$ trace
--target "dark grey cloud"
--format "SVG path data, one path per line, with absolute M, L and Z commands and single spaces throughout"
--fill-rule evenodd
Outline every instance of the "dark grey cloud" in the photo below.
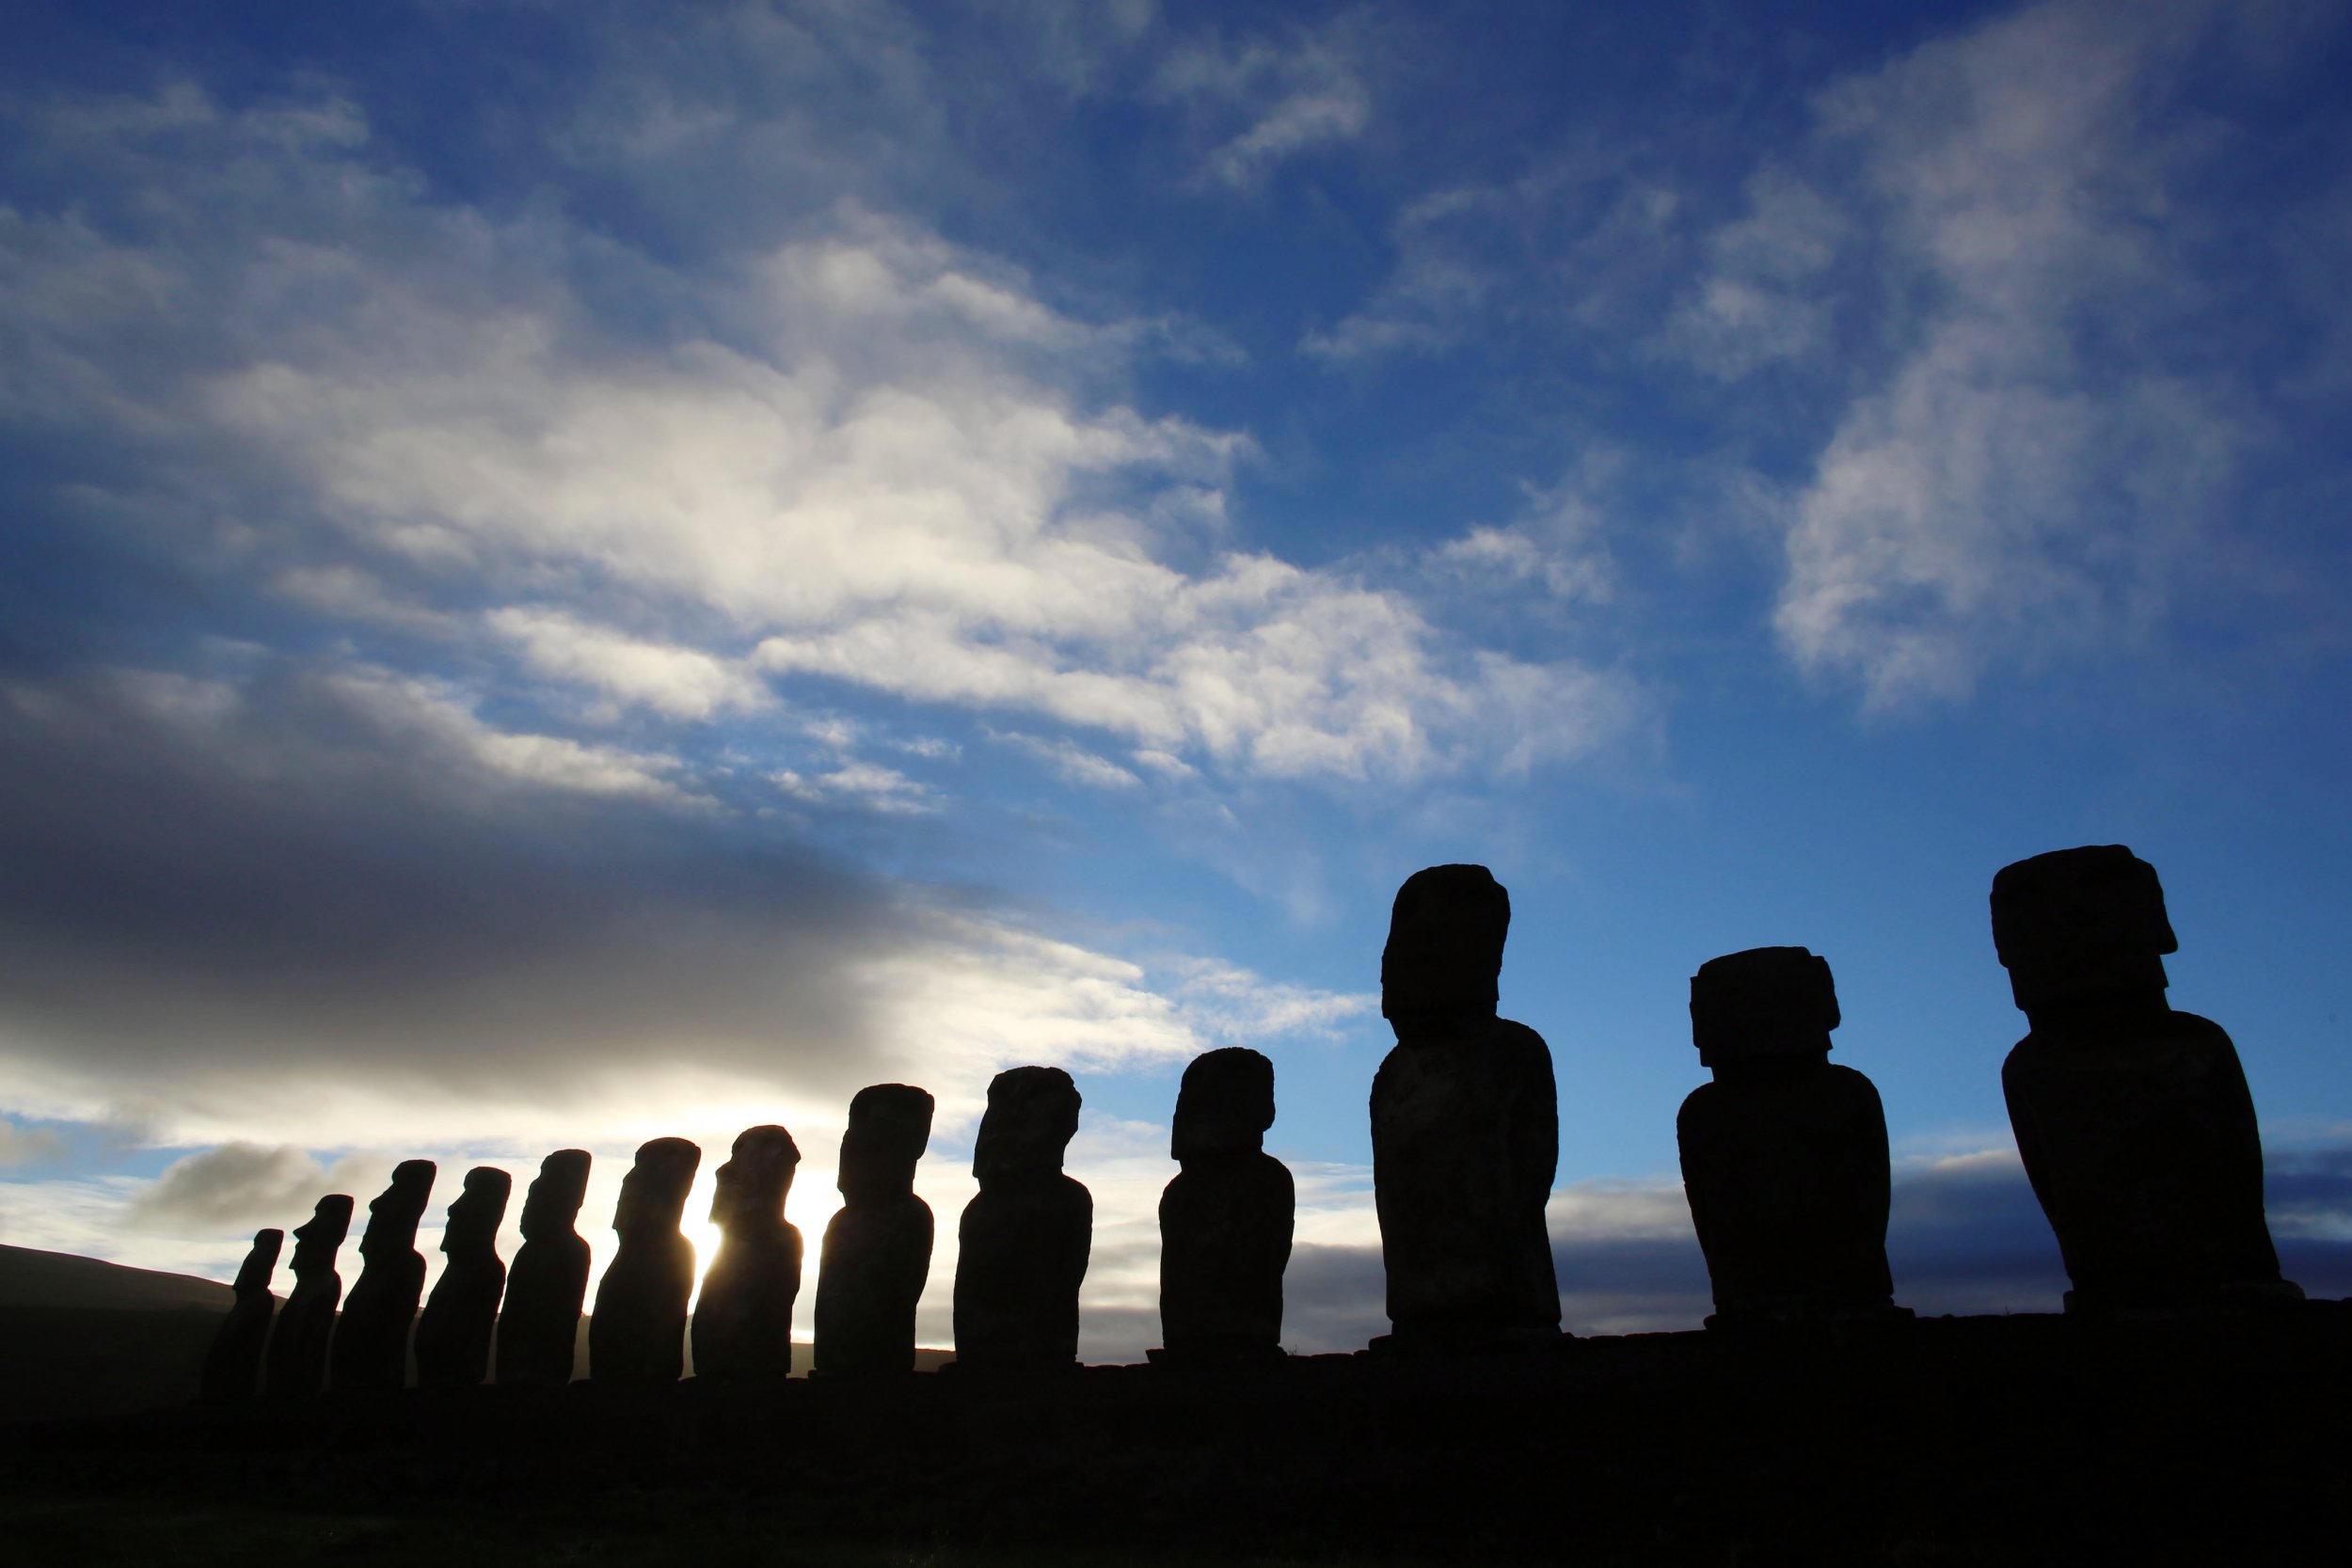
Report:
M 2068 1284 L 2056 1242 L 2014 1158 L 1980 1156 L 1900 1171 L 1894 1187 L 1888 1243 L 1897 1301 L 1924 1316 L 2058 1311 Z M 1655 1190 L 1584 1191 L 1576 1228 L 1554 1233 L 1553 1253 L 1565 1328 L 1586 1335 L 1696 1330 L 1712 1308 L 1705 1259 L 1692 1234 L 1661 1234 Z M 2267 1204 L 2285 1275 L 2315 1298 L 2352 1294 L 2352 1144 L 2272 1152 Z M 1285 1277 L 1285 1343 L 1295 1352 L 1351 1350 L 1388 1331 L 1378 1247 L 1299 1246 Z M 1113 1332 L 1089 1324 L 1089 1335 L 1108 1341 Z
M 134 1226 L 159 1230 L 270 1226 L 288 1227 L 306 1215 L 323 1194 L 344 1192 L 363 1203 L 388 1181 L 394 1163 L 389 1156 L 360 1153 L 325 1165 L 294 1146 L 233 1142 L 178 1160 L 130 1202 L 128 1219 Z
M 423 689 L 296 660 L 268 659 L 239 680 L 84 674 L 0 690 L 0 1029 L 20 1057 L 135 1096 L 249 1083 L 258 1074 L 560 1101 L 614 1076 L 675 1061 L 845 1090 L 868 1080 L 878 1049 L 857 965 L 920 940 L 927 907 L 919 896 L 736 815 L 696 806 L 688 782 L 620 750 L 522 750 Z

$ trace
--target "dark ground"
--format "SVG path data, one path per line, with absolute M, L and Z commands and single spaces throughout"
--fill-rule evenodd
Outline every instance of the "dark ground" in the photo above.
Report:
M 764 1387 L 466 1393 L 25 1424 L 0 1431 L 0 1535 L 17 1562 L 258 1560 L 534 1564 L 694 1561 L 930 1565 L 1419 1562 L 2006 1564 L 2048 1561 L 2343 1560 L 2352 1522 L 2352 1306 L 2327 1301 L 2274 1316 L 2099 1326 L 2053 1317 L 1957 1319 L 1767 1340 L 1692 1334 L 1565 1341 L 1557 1355 L 1454 1364 L 1313 1356 L 1246 1380 L 1213 1382 L 1152 1368 L 1091 1368 L 1051 1381 L 1006 1385 L 949 1370 L 875 1387 L 803 1381 Z

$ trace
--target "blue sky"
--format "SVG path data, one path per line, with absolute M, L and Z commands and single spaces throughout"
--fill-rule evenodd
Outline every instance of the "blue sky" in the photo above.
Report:
M 1996 1071 L 2021 1028 L 1985 924 L 1991 873 L 2043 848 L 2123 841 L 2159 867 L 2181 940 L 2172 997 L 2234 1033 L 2264 1119 L 2288 1272 L 2338 1294 L 2352 1273 L 2352 1093 L 2344 1066 L 2345 420 L 2352 412 L 2352 30 L 2330 6 L 2058 3 L 2020 8 L 885 5 L 26 8 L 0 93 L 0 1238 L 226 1276 L 248 1234 L 338 1184 L 365 1197 L 402 1156 L 529 1168 L 559 1144 L 597 1150 L 592 1240 L 634 1141 L 691 1134 L 712 1164 L 740 1126 L 782 1120 L 807 1154 L 790 1216 L 822 1227 L 842 1111 L 863 1083 L 919 1081 L 943 1102 L 921 1183 L 950 1235 L 987 1076 L 1029 1060 L 1071 1067 L 1088 1104 L 1070 1166 L 1099 1196 L 1088 1352 L 1128 1359 L 1152 1340 L 1152 1212 L 1177 1072 L 1200 1049 L 1248 1042 L 1278 1062 L 1276 1150 L 1302 1175 L 1293 1343 L 1339 1349 L 1380 1329 L 1363 1102 L 1387 1038 L 1374 994 L 1390 896 L 1422 864 L 1483 861 L 1514 896 L 1503 1008 L 1549 1037 L 1563 1094 L 1555 1234 L 1572 1328 L 1689 1327 L 1707 1307 L 1675 1174 L 1674 1108 L 1701 1077 L 1684 1015 L 1690 972 L 1723 951 L 1799 942 L 1830 958 L 1845 1010 L 1838 1053 L 1879 1084 L 1896 1147 L 1898 1296 L 1930 1310 L 2051 1308 L 2063 1278 L 2014 1164 Z M 941 1339 L 952 1249 L 943 1246 L 924 1323 Z

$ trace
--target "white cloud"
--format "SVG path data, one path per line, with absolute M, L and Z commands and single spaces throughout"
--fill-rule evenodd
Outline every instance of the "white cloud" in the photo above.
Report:
M 1409 779 L 1509 755 L 1575 756 L 1608 737 L 1630 699 L 1613 678 L 1572 664 L 1538 665 L 1462 646 L 1399 593 L 1225 545 L 1227 476 L 1252 442 L 1105 396 L 1143 341 L 1128 323 L 1093 324 L 1054 308 L 1021 272 L 853 204 L 834 207 L 805 233 L 708 277 L 660 277 L 704 329 L 647 340 L 616 336 L 567 280 L 568 230 L 422 204 L 412 182 L 356 165 L 365 122 L 331 104 L 335 135 L 209 110 L 207 150 L 246 184 L 209 223 L 207 163 L 115 170 L 135 184 L 170 182 L 162 239 L 111 240 L 64 218 L 17 220 L 0 237 L 36 334 L 26 363 L 48 389 L 44 418 L 75 409 L 229 498 L 204 510 L 233 522 L 173 530 L 173 547 L 231 553 L 322 613 L 437 630 L 467 623 L 538 673 L 584 686 L 607 705 L 694 720 L 762 706 L 766 681 L 818 676 L 915 701 L 1028 713 L 1229 772 Z M 111 340 L 148 324 L 168 300 L 176 372 L 129 374 Z M 587 757 L 514 743 L 511 764 L 592 778 Z
M 1881 72 L 1840 84 L 1820 99 L 1824 155 L 1851 159 L 1883 231 L 1883 294 L 1927 301 L 1890 374 L 1851 403 L 1788 512 L 1788 577 L 1773 619 L 1784 643 L 1803 669 L 1856 680 L 1872 706 L 1965 695 L 1989 663 L 2136 641 L 2165 609 L 2244 433 L 2226 394 L 2167 363 L 2165 333 L 2205 286 L 2169 253 L 2169 188 L 2198 152 L 2167 131 L 2162 105 L 2215 13 L 2206 6 L 2123 6 L 2057 0 L 1928 45 Z M 1723 374 L 1817 349 L 1821 336 L 1803 291 L 1772 293 L 1726 271 L 1683 324 Z M 1721 241 L 1726 251 L 1778 257 L 1782 278 L 1803 277 L 1837 225 L 1783 184 L 1759 187 L 1753 215 Z
M 1004 732 L 993 737 L 1040 759 L 1066 782 L 1096 789 L 1127 790 L 1138 787 L 1142 782 L 1135 773 L 1065 738 L 1049 738 Z
M 890 768 L 868 762 L 852 761 L 824 772 L 808 775 L 786 768 L 769 775 L 777 787 L 789 796 L 811 804 L 854 803 L 887 815 L 922 815 L 939 810 L 934 789 Z
M 580 682 L 623 702 L 636 703 L 673 716 L 701 720 L 727 710 L 755 709 L 769 705 L 771 697 L 758 678 L 741 668 L 694 649 L 648 641 L 586 624 L 556 608 L 534 606 L 500 609 L 485 618 L 494 630 L 520 643 L 529 666 L 541 673 Z

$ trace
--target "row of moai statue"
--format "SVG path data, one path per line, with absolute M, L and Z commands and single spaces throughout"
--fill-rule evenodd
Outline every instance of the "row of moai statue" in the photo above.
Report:
M 2234 1046 L 2218 1025 L 2168 1006 L 2162 958 L 2176 947 L 2153 868 L 2112 845 L 2040 855 L 1999 872 L 1991 897 L 1995 947 L 2030 1029 L 2006 1060 L 2002 1079 L 2019 1149 L 2072 1278 L 2069 1311 L 2129 1311 L 2301 1299 L 2281 1275 L 2264 1215 L 2260 1132 Z M 1395 1354 L 1504 1350 L 1560 1338 L 1560 1300 L 1545 1214 L 1558 1159 L 1557 1095 L 1549 1050 L 1539 1034 L 1497 1013 L 1509 897 L 1484 866 L 1448 864 L 1416 873 L 1397 894 L 1381 969 L 1383 1012 L 1397 1037 L 1371 1089 L 1375 1182 L 1391 1331 L 1373 1347 Z M 1868 1078 L 1827 1060 L 1839 1012 L 1828 963 L 1803 947 L 1762 947 L 1709 959 L 1691 980 L 1692 1037 L 1712 1079 L 1688 1096 L 1677 1120 L 1684 1182 L 1722 1327 L 1899 1318 L 1885 1248 L 1890 1186 L 1884 1112 Z M 472 1386 L 496 1364 L 499 1383 L 559 1385 L 570 1379 L 590 1259 L 574 1227 L 591 1156 L 564 1149 L 548 1156 L 527 1196 L 511 1279 L 492 1248 L 511 1188 L 506 1172 L 477 1166 L 449 1212 L 444 1275 L 419 1316 L 424 1264 L 412 1243 L 435 1175 L 431 1162 L 407 1161 L 371 1208 L 360 1275 L 337 1327 L 334 1257 L 351 1220 L 352 1199 L 330 1196 L 296 1232 L 295 1286 L 272 1330 L 269 1285 L 283 1234 L 260 1233 L 205 1371 L 208 1399 L 351 1388 L 401 1387 L 411 1321 L 420 1384 Z M 701 1155 L 688 1140 L 659 1137 L 639 1148 L 613 1217 L 619 1243 L 590 1315 L 590 1375 L 621 1384 L 676 1380 L 690 1337 L 697 1376 L 732 1381 L 788 1375 L 803 1247 L 782 1212 L 800 1154 L 783 1127 L 748 1129 L 718 1172 L 712 1216 L 724 1237 L 690 1314 L 695 1256 L 678 1227 Z M 1182 1077 L 1170 1150 L 1183 1168 L 1161 1196 L 1163 1359 L 1206 1365 L 1278 1358 L 1295 1196 L 1290 1172 L 1262 1148 L 1275 1113 L 1273 1066 L 1261 1053 L 1232 1047 L 1197 1057 Z M 1092 1197 L 1061 1168 L 1081 1108 L 1075 1083 L 1058 1068 L 1021 1067 L 995 1076 L 974 1151 L 978 1192 L 963 1212 L 952 1308 L 957 1366 L 1027 1371 L 1074 1364 Z M 912 1188 L 933 1113 L 925 1090 L 884 1084 L 856 1095 L 841 1148 L 838 1211 L 822 1241 L 812 1370 L 824 1377 L 903 1373 L 914 1365 L 914 1311 L 929 1273 L 933 1216 Z

